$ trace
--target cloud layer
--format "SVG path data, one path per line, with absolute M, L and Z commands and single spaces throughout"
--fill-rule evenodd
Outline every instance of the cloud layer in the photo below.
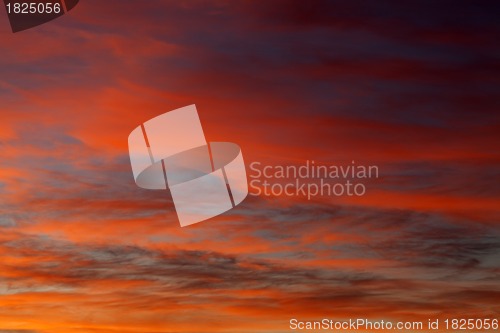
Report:
M 499 57 L 497 8 L 477 4 L 385 1 L 380 2 L 282 1 L 109 1 L 85 0 L 70 13 L 46 25 L 17 34 L 10 33 L 6 17 L 0 14 L 0 116 L 0 332 L 22 333 L 201 332 L 287 332 L 289 318 L 309 319 L 362 317 L 419 320 L 448 316 L 498 317 L 500 244 L 499 211 Z M 234 141 L 241 146 L 246 161 L 285 165 L 302 164 L 306 160 L 337 164 L 355 162 L 379 165 L 381 178 L 369 183 L 367 196 L 356 198 L 249 197 L 237 208 L 215 219 L 187 228 L 179 228 L 169 192 L 141 190 L 134 185 L 128 158 L 127 135 L 139 124 L 163 112 L 196 102 L 208 141 Z

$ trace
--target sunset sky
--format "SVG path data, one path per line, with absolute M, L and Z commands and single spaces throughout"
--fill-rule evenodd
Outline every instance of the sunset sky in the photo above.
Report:
M 429 318 L 498 318 L 500 310 L 500 28 L 498 3 L 483 1 L 258 1 L 82 0 L 70 13 L 46 24 L 13 34 L 2 5 L 0 20 L 0 333 L 212 333 L 289 332 L 289 318 L 304 320 L 363 318 L 425 321 Z M 310 160 L 325 164 L 355 163 L 379 166 L 379 178 L 368 181 L 366 196 L 354 197 L 250 196 L 233 210 L 201 223 L 181 229 L 168 191 L 143 190 L 134 184 L 127 146 L 128 134 L 143 122 L 165 112 L 196 103 L 207 140 L 236 142 L 241 148 L 247 166 L 255 161 L 270 165 L 300 165 Z

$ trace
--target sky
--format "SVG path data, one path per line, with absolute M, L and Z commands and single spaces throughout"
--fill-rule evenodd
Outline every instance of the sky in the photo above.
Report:
M 60 333 L 289 332 L 289 319 L 309 320 L 361 318 L 422 321 L 432 318 L 498 318 L 500 299 L 500 61 L 498 3 L 485 1 L 254 1 L 82 0 L 70 13 L 41 26 L 13 34 L 4 12 L 0 17 L 0 333 Z M 195 103 L 208 141 L 230 141 L 240 145 L 247 166 L 256 161 L 268 165 L 302 165 L 307 159 L 326 164 L 356 163 L 379 166 L 379 178 L 367 182 L 367 194 L 357 197 L 250 196 L 233 210 L 201 223 L 181 229 L 169 191 L 147 191 L 134 185 L 126 138 L 136 126 L 162 113 Z

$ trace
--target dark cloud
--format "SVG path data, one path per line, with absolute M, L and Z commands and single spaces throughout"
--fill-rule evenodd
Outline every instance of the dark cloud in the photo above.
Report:
M 392 191 L 405 192 L 410 191 L 414 193 L 462 196 L 474 198 L 480 197 L 489 198 L 494 198 L 500 196 L 500 190 L 496 185 L 496 180 L 500 178 L 500 173 L 494 160 L 471 159 L 462 161 L 437 161 L 433 162 L 419 161 L 389 165 L 385 169 L 383 180 L 378 183 L 378 187 Z
M 297 265 L 292 266 L 269 261 L 252 259 L 234 255 L 205 251 L 191 251 L 187 250 L 167 251 L 152 250 L 136 246 L 80 245 L 40 238 L 31 237 L 3 243 L 2 248 L 11 254 L 29 261 L 26 265 L 2 264 L 2 271 L 19 276 L 16 280 L 10 280 L 10 293 L 30 290 L 31 286 L 73 294 L 83 292 L 90 287 L 97 288 L 99 282 L 110 293 L 135 295 L 134 307 L 148 307 L 167 301 L 172 304 L 185 302 L 184 293 L 190 302 L 201 304 L 215 298 L 219 291 L 224 291 L 225 304 L 230 307 L 265 308 L 273 304 L 284 309 L 294 309 L 309 303 L 313 312 L 325 308 L 343 308 L 347 306 L 359 309 L 360 314 L 368 308 L 372 311 L 389 311 L 395 307 L 409 310 L 438 308 L 444 301 L 436 297 L 425 300 L 420 297 L 422 292 L 433 294 L 440 293 L 435 286 L 441 282 L 431 279 L 426 282 L 409 278 L 397 278 L 384 275 L 330 267 L 314 268 Z M 494 297 L 481 297 L 481 303 L 475 303 L 476 297 L 467 297 L 460 300 L 469 308 L 479 310 L 483 306 L 494 304 Z M 135 281 L 141 283 L 129 291 L 121 286 Z M 240 291 L 256 291 L 255 295 L 239 295 Z M 477 292 L 467 289 L 461 289 L 472 295 Z M 149 304 L 143 303 L 147 297 Z
M 40 261 L 25 267 L 11 267 L 11 269 L 30 272 L 25 276 L 44 277 L 46 283 L 63 284 L 78 286 L 96 280 L 145 280 L 157 283 L 157 287 L 163 286 L 173 290 L 192 290 L 190 291 L 217 289 L 251 289 L 276 288 L 294 292 L 294 287 L 307 286 L 326 287 L 333 284 L 344 284 L 351 279 L 365 278 L 354 275 L 351 278 L 345 273 L 287 267 L 262 261 L 240 258 L 233 255 L 211 252 L 182 250 L 171 252 L 155 251 L 133 246 L 80 246 L 69 243 L 40 238 L 25 238 L 4 243 L 5 248 L 11 250 L 15 255 Z M 61 260 L 68 257 L 72 260 Z

